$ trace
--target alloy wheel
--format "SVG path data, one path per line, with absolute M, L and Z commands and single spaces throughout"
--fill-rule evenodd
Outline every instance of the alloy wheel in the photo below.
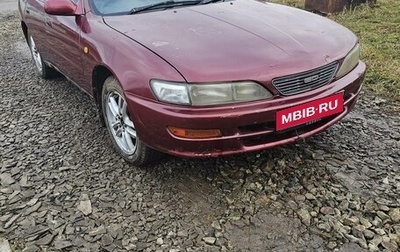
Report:
M 30 36 L 29 41 L 30 48 L 32 55 L 34 61 L 37 69 L 39 72 L 40 74 L 43 70 L 42 59 L 40 54 L 37 49 L 36 45 L 32 36 Z
M 123 97 L 117 92 L 113 91 L 107 95 L 107 101 L 106 112 L 107 118 L 106 122 L 111 130 L 112 136 L 118 146 L 125 154 L 130 155 L 136 152 L 137 146 L 136 142 L 137 138 L 137 134 L 133 123 L 129 116 L 127 109 L 127 104 Z

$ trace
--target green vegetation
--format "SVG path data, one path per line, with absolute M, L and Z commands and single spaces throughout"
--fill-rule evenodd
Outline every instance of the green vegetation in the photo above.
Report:
M 365 5 L 357 6 L 353 8 L 336 15 L 331 15 L 328 17 L 347 27 L 355 33 L 359 37 L 362 47 L 362 60 L 366 63 L 368 68 L 365 83 L 365 88 L 379 95 L 400 102 L 400 5 L 398 0 L 377 0 L 377 4 L 374 6 Z M 304 0 L 270 0 L 273 2 L 304 8 Z

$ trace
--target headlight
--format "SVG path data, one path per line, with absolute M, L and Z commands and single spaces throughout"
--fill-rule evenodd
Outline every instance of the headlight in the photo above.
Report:
M 357 66 L 360 56 L 360 46 L 358 43 L 349 53 L 344 60 L 339 70 L 336 75 L 336 78 L 339 78 L 345 75 L 355 68 Z
M 272 94 L 262 86 L 254 82 L 249 81 L 228 83 L 196 84 L 188 84 L 168 82 L 156 80 L 151 80 L 151 86 L 153 91 L 159 100 L 169 103 L 185 105 L 201 106 L 208 105 L 216 105 L 254 101 L 264 99 L 271 98 Z
M 187 84 L 181 83 L 177 83 L 160 81 L 154 80 L 155 81 L 151 81 L 151 86 L 153 91 L 156 95 L 159 100 L 162 101 L 169 103 L 175 104 L 190 105 L 190 103 Z

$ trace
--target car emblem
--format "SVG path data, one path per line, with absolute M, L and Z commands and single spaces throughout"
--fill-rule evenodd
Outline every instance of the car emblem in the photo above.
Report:
M 314 81 L 318 80 L 319 79 L 319 75 L 315 75 L 304 79 L 304 83 L 306 84 L 311 82 Z

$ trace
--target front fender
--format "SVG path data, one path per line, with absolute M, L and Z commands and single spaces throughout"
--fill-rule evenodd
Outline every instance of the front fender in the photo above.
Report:
M 137 42 L 113 29 L 106 25 L 100 17 L 92 16 L 88 13 L 86 19 L 86 27 L 82 28 L 81 43 L 83 47 L 87 47 L 88 52 L 83 59 L 84 75 L 84 80 L 91 80 L 93 69 L 97 66 L 101 65 L 107 68 L 119 81 L 124 92 L 128 92 L 135 95 L 150 99 L 156 99 L 151 91 L 149 81 L 154 78 L 172 81 L 185 81 L 181 74 L 163 59 Z M 86 83 L 92 86 L 96 83 Z

